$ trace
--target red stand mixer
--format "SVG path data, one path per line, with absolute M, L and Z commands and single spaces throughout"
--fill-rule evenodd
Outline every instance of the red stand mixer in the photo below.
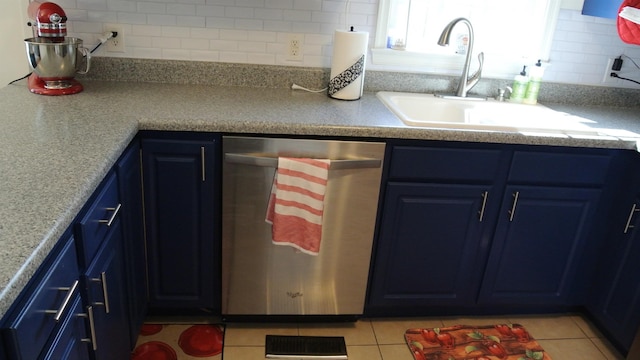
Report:
M 73 78 L 76 73 L 83 74 L 88 72 L 90 65 L 90 52 L 84 47 L 81 39 L 66 36 L 67 32 L 67 16 L 61 7 L 51 2 L 41 2 L 37 0 L 30 3 L 27 11 L 30 19 L 29 25 L 33 28 L 34 37 L 25 40 L 28 59 L 32 72 L 28 79 L 28 87 L 31 92 L 44 95 L 62 95 L 73 94 L 83 91 L 83 86 Z M 84 69 L 79 69 L 84 63 Z

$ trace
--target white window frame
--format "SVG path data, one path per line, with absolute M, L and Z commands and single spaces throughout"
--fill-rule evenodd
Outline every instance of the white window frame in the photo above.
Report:
M 389 10 L 392 0 L 379 0 L 379 7 L 374 46 L 371 50 L 373 68 L 382 68 L 392 70 L 445 74 L 458 74 L 464 63 L 464 56 L 414 52 L 408 51 L 387 49 L 387 33 Z M 523 65 L 531 65 L 538 59 L 492 59 L 486 58 L 482 77 L 503 78 L 511 78 L 521 70 Z M 549 5 L 546 10 L 546 24 L 541 25 L 540 29 L 543 47 L 542 45 L 539 58 L 548 63 L 553 37 L 562 0 L 549 0 Z M 477 54 L 483 50 L 477 47 L 474 48 L 472 67 L 472 73 L 477 66 Z M 437 33 L 433 41 L 437 41 Z M 504 31 L 514 31 L 509 28 Z M 448 1 L 446 0 L 432 0 L 436 1 Z

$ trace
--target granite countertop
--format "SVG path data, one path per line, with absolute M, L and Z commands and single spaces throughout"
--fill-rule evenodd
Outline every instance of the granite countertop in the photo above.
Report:
M 138 130 L 162 130 L 359 137 L 513 143 L 521 144 L 636 149 L 635 139 L 620 140 L 609 138 L 561 138 L 486 131 L 466 131 L 407 127 L 377 99 L 374 93 L 366 93 L 359 101 L 343 101 L 331 99 L 325 95 L 285 89 L 96 81 L 83 81 L 86 90 L 76 95 L 55 97 L 41 96 L 29 93 L 24 82 L 0 89 L 0 107 L 4 110 L 0 122 L 0 261 L 0 318 L 5 313 L 79 211 Z M 636 108 L 607 108 L 548 104 L 551 108 L 595 121 L 593 127 L 628 130 L 640 134 L 640 111 Z

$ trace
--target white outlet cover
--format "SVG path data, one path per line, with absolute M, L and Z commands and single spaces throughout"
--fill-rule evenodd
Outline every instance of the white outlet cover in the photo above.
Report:
M 303 61 L 303 40 L 304 38 L 302 34 L 289 34 L 287 39 L 287 43 L 285 45 L 286 59 L 290 61 Z M 292 47 L 294 42 L 298 44 L 297 50 L 295 53 Z
M 106 52 L 116 52 L 125 53 L 125 39 L 123 26 L 119 24 L 105 24 L 103 27 L 105 33 L 109 31 L 115 31 L 118 33 L 117 37 L 108 40 L 106 44 Z

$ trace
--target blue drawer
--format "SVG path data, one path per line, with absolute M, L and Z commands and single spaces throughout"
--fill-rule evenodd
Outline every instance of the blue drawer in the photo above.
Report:
M 590 154 L 539 152 L 515 151 L 508 179 L 509 183 L 567 186 L 598 186 L 604 184 L 613 155 L 606 151 Z
M 502 168 L 501 164 L 504 154 L 500 149 L 466 148 L 426 147 L 403 146 L 395 146 L 392 151 L 390 170 L 390 178 L 396 180 L 446 182 L 468 181 L 481 182 L 492 182 L 499 177 Z
M 47 271 L 41 276 L 40 280 L 30 288 L 26 288 L 27 298 L 20 302 L 18 307 L 20 311 L 7 326 L 5 333 L 7 341 L 7 351 L 10 359 L 37 359 L 40 353 L 57 327 L 63 323 L 71 310 L 73 298 L 78 296 L 79 286 L 78 287 L 79 270 L 77 264 L 77 256 L 73 237 L 70 237 Z M 59 320 L 54 319 L 59 314 Z
M 91 262 L 97 251 L 111 229 L 111 224 L 119 215 L 120 207 L 117 178 L 115 173 L 112 172 L 106 179 L 98 195 L 87 210 L 85 215 L 76 226 L 78 230 L 78 237 L 77 239 L 81 266 L 86 269 Z

